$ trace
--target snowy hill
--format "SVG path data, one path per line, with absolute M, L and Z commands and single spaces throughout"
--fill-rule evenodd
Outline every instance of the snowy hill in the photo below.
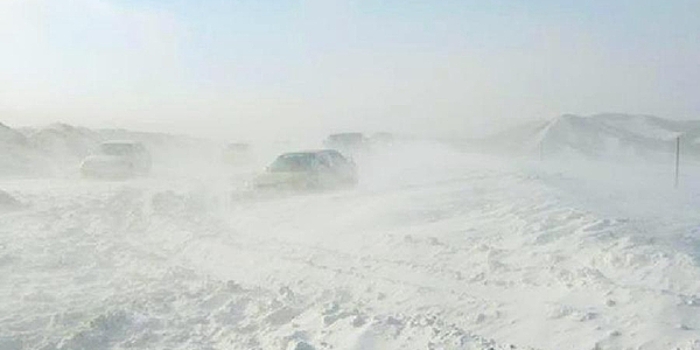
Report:
M 590 116 L 581 116 L 566 114 L 547 122 L 531 122 L 478 141 L 480 147 L 493 151 L 520 154 L 542 154 L 548 157 L 579 155 L 589 158 L 627 159 L 636 158 L 651 158 L 655 159 L 666 158 L 675 151 L 676 137 L 681 136 L 683 154 L 694 157 L 700 157 L 700 121 L 695 120 L 681 121 L 669 120 L 647 115 L 601 114 Z
M 675 151 L 676 137 L 683 135 L 684 149 L 690 154 L 698 154 L 698 148 L 688 141 L 700 137 L 700 121 L 672 121 L 650 116 L 644 116 L 613 114 L 602 114 L 589 117 L 584 117 L 572 115 L 564 115 L 556 119 L 549 124 L 537 135 L 544 154 L 573 153 L 581 154 L 591 157 L 613 158 L 622 157 L 658 157 L 664 154 L 669 154 Z
M 39 173 L 45 171 L 45 160 L 42 156 L 41 152 L 33 148 L 26 136 L 19 132 L 1 123 L 0 124 L 0 148 L 3 152 L 0 152 L 0 176 L 7 176 L 28 175 L 34 173 Z
M 60 123 L 56 123 L 42 128 L 27 130 L 27 137 L 30 143 L 36 148 L 49 155 L 54 156 L 76 158 L 80 159 L 84 157 L 100 143 L 101 137 L 95 132 L 86 128 L 76 127 L 69 125 Z

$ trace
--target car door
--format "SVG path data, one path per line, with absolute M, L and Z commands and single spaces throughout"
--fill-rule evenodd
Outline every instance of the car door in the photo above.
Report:
M 332 159 L 336 175 L 341 182 L 345 182 L 352 181 L 355 177 L 355 169 L 354 164 L 340 154 L 335 152 L 330 154 L 330 158 Z
M 337 165 L 332 157 L 331 157 L 326 153 L 319 153 L 318 157 L 319 167 L 319 171 L 320 179 L 324 185 L 329 186 L 335 186 L 341 182 L 339 174 Z

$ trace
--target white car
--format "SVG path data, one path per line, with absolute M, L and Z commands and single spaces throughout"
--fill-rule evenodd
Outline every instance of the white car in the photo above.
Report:
M 151 157 L 144 145 L 139 142 L 133 141 L 109 141 L 101 144 L 98 153 L 88 157 L 81 163 L 81 171 L 83 175 L 87 177 L 110 178 L 128 178 L 146 175 L 150 172 L 151 166 Z

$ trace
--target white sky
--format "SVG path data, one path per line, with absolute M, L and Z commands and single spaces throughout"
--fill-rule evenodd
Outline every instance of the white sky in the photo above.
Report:
M 549 0 L 521 2 L 438 1 L 272 1 L 38 0 L 0 0 L 0 66 L 0 122 L 12 125 L 45 124 L 58 121 L 89 126 L 122 127 L 234 138 L 350 130 L 407 132 L 446 135 L 472 135 L 523 120 L 552 117 L 565 113 L 627 112 L 653 114 L 670 118 L 698 118 L 700 107 L 700 1 L 588 1 L 583 4 L 564 4 Z

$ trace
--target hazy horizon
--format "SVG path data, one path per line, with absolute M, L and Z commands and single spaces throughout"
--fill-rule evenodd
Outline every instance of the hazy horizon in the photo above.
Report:
M 520 4 L 447 1 L 437 4 L 428 2 L 312 1 L 286 2 L 222 1 L 162 3 L 150 0 L 9 0 L 0 4 L 0 36 L 6 48 L 0 62 L 5 68 L 0 73 L 0 122 L 14 126 L 62 122 L 90 127 L 115 127 L 225 138 L 255 137 L 259 135 L 312 134 L 343 130 L 384 131 L 438 135 L 472 135 L 529 120 L 549 118 L 568 113 L 585 115 L 606 112 L 649 114 L 672 119 L 691 119 L 700 115 L 700 72 L 699 3 L 681 0 L 649 4 L 628 1 L 564 4 L 543 0 Z

